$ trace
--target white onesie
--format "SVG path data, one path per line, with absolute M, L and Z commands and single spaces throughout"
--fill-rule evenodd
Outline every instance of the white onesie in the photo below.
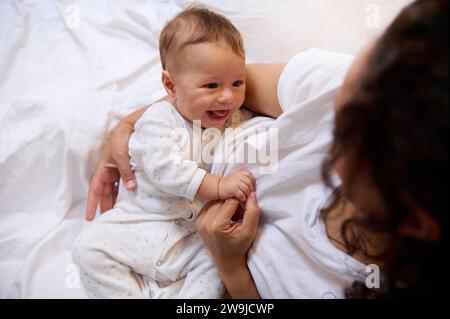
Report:
M 129 148 L 131 163 L 135 170 L 138 187 L 136 192 L 128 192 L 121 183 L 116 204 L 113 209 L 102 215 L 76 239 L 72 253 L 75 262 L 80 268 L 81 280 L 90 298 L 219 298 L 223 296 L 224 288 L 212 257 L 209 251 L 196 231 L 194 221 L 204 203 L 194 198 L 205 175 L 211 168 L 211 164 L 192 160 L 198 158 L 201 151 L 193 142 L 195 138 L 193 124 L 182 117 L 171 103 L 164 101 L 153 105 L 148 109 L 135 125 L 135 133 L 130 137 Z M 238 113 L 233 118 L 235 122 L 243 117 Z

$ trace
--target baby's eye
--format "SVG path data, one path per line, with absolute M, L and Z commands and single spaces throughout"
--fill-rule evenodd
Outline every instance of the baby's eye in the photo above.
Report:
M 218 84 L 216 83 L 209 83 L 204 86 L 209 89 L 214 89 L 218 87 Z
M 233 84 L 231 84 L 235 87 L 238 87 L 242 85 L 243 83 L 243 81 L 239 81 L 241 80 L 233 82 Z

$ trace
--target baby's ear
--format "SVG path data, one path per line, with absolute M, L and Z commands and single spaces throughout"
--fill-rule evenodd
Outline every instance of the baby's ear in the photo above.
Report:
M 163 69 L 162 76 L 162 82 L 164 87 L 166 91 L 170 97 L 175 97 L 175 84 L 171 75 L 168 71 L 164 70 Z

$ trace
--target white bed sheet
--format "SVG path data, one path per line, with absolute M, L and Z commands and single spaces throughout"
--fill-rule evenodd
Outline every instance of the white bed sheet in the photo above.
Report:
M 162 96 L 158 50 L 158 35 L 165 22 L 191 2 L 185 0 L 123 1 L 57 0 L 0 0 L 0 298 L 85 298 L 85 293 L 77 281 L 75 269 L 71 263 L 70 250 L 73 239 L 86 224 L 83 219 L 88 186 L 104 139 L 119 117 Z M 209 7 L 228 16 L 243 33 L 248 62 L 284 62 L 301 50 L 312 47 L 354 53 L 376 36 L 408 0 L 296 0 L 242 0 L 225 1 L 202 1 Z M 376 4 L 380 14 L 379 29 L 367 22 L 374 9 L 370 4 Z

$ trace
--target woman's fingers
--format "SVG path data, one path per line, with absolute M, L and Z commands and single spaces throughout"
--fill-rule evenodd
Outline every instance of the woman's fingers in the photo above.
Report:
M 238 200 L 234 198 L 230 198 L 230 199 L 225 200 L 219 209 L 217 213 L 216 220 L 220 225 L 227 225 L 229 226 L 231 219 L 237 210 L 239 205 L 239 201 Z
M 133 128 L 121 123 L 116 127 L 111 134 L 111 141 L 112 141 L 109 145 L 111 155 L 116 165 L 124 184 L 125 188 L 130 191 L 134 191 L 136 189 L 137 185 L 134 173 L 130 166 L 130 159 L 128 145 L 130 136 L 133 132 Z
M 202 228 L 202 229 L 206 226 L 210 225 L 214 219 L 217 212 L 220 208 L 222 206 L 222 202 L 223 201 L 220 200 L 216 201 L 210 201 L 205 204 L 199 213 L 197 217 L 196 224 L 198 228 Z
M 89 221 L 93 220 L 95 217 L 99 199 L 102 193 L 102 186 L 99 180 L 95 174 L 90 184 L 87 203 L 87 207 L 85 215 L 85 219 Z
M 214 257 L 219 263 L 224 262 L 226 263 L 238 256 L 245 256 L 255 237 L 259 216 L 259 209 L 253 192 L 245 203 L 245 213 L 241 222 L 230 223 L 238 208 L 241 203 L 235 198 L 228 199 L 224 201 L 216 201 L 205 205 L 198 217 L 196 223 L 196 228 Z
M 115 202 L 117 187 L 113 191 L 114 183 L 119 181 L 120 177 L 117 169 L 114 165 L 107 162 L 101 162 L 98 166 L 96 172 L 93 177 L 90 184 L 87 203 L 87 209 L 85 215 L 86 220 L 90 221 L 95 218 L 97 207 L 100 201 L 101 213 L 113 206 Z
M 245 204 L 245 210 L 242 222 L 242 226 L 241 226 L 245 231 L 249 231 L 251 233 L 256 233 L 257 225 L 259 220 L 260 212 L 259 206 L 257 202 L 255 193 L 252 191 L 249 195 Z
M 100 199 L 100 212 L 103 213 L 108 210 L 112 208 L 112 201 L 111 203 L 112 197 L 112 191 L 113 185 L 111 184 L 104 184 L 103 187 L 103 192 Z
M 127 190 L 132 191 L 136 190 L 137 186 L 137 185 L 134 173 L 131 168 L 129 164 L 129 159 L 130 159 L 127 154 L 127 160 L 121 159 L 117 161 L 117 165 L 120 175 L 122 178 L 124 185 Z
M 118 186 L 113 185 L 112 188 L 111 201 L 111 205 L 114 207 L 115 204 L 117 199 L 118 193 L 118 188 L 119 190 Z

